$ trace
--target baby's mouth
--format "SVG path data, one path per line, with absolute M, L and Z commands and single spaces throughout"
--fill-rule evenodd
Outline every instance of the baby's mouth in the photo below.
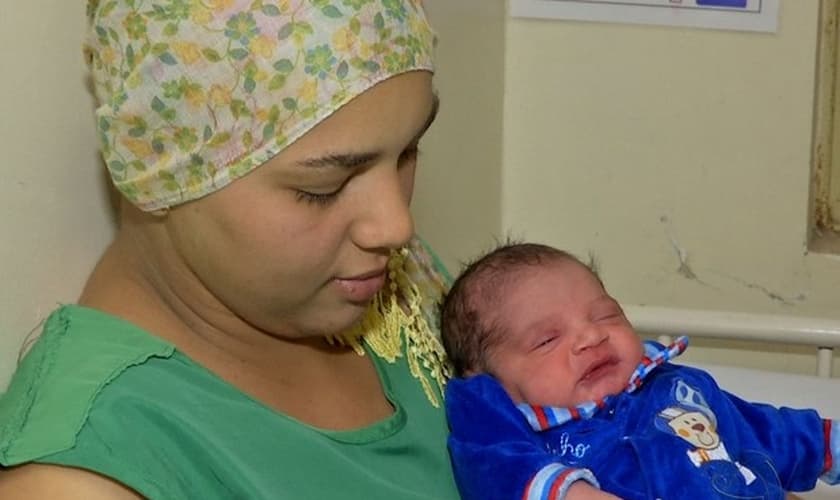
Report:
M 592 382 L 597 380 L 610 373 L 618 361 L 612 357 L 608 357 L 597 361 L 593 363 L 585 370 L 583 375 L 580 380 L 583 382 Z

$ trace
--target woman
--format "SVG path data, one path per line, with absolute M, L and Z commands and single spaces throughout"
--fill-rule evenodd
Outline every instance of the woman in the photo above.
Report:
M 0 405 L 0 493 L 1 498 L 355 498 L 457 498 L 445 448 L 446 425 L 439 405 L 446 368 L 433 324 L 433 308 L 445 286 L 439 267 L 414 237 L 410 206 L 418 142 L 433 120 L 438 106 L 431 83 L 433 37 L 418 0 L 173 0 L 159 1 L 91 1 L 90 56 L 103 158 L 122 197 L 119 232 L 92 273 L 77 304 L 61 307 L 51 315 L 38 342 L 24 359 Z

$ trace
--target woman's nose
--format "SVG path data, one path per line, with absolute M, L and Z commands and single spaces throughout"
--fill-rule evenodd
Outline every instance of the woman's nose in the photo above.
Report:
M 363 248 L 372 250 L 381 249 L 393 249 L 401 247 L 409 241 L 414 231 L 413 217 L 410 211 L 411 192 L 413 188 L 413 172 L 410 178 L 406 178 L 408 173 L 391 167 L 377 172 L 370 171 L 367 175 L 375 175 L 370 180 L 367 193 L 358 201 L 361 205 L 359 217 L 354 224 L 351 235 L 356 244 Z

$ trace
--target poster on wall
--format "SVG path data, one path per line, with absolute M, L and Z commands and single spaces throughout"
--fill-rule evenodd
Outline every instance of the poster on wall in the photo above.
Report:
M 515 17 L 546 18 L 593 21 L 681 26 L 716 29 L 773 32 L 777 30 L 779 0 L 510 0 L 511 15 Z

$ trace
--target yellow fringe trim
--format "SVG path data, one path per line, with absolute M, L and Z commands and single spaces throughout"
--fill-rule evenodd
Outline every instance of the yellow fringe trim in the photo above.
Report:
M 378 294 L 359 323 L 351 331 L 328 340 L 350 346 L 360 355 L 364 355 L 363 341 L 377 356 L 392 364 L 406 352 L 410 374 L 419 381 L 430 403 L 435 407 L 440 407 L 444 386 L 451 374 L 444 350 L 438 336 L 430 326 L 431 314 L 428 310 L 424 316 L 423 305 L 424 297 L 418 286 L 410 277 L 412 270 L 409 266 L 414 265 L 407 249 L 401 249 L 392 253 L 389 263 L 388 287 Z

